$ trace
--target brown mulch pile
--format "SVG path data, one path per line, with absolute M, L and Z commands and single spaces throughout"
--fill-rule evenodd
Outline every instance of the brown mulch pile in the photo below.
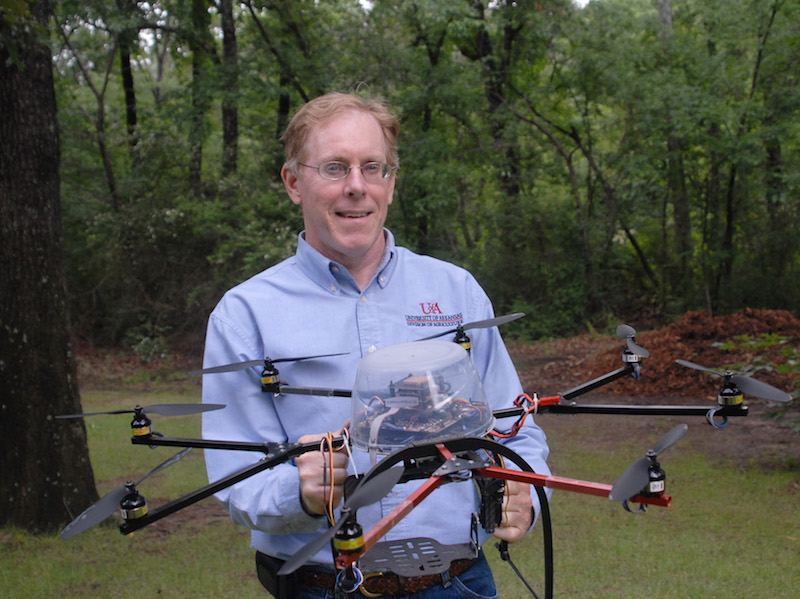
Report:
M 792 351 L 800 348 L 800 321 L 788 311 L 746 309 L 734 314 L 714 317 L 703 311 L 689 312 L 671 325 L 661 329 L 637 335 L 636 342 L 650 352 L 650 358 L 643 361 L 643 375 L 636 384 L 636 393 L 653 396 L 666 395 L 686 397 L 702 395 L 715 399 L 722 378 L 676 364 L 675 359 L 683 359 L 723 373 L 728 367 L 738 374 L 750 374 L 759 380 L 788 392 L 796 388 L 798 368 L 783 375 L 774 367 L 786 364 Z M 593 378 L 620 366 L 620 350 L 610 349 L 598 355 L 586 372 L 587 377 Z M 757 340 L 764 335 L 779 336 L 784 342 L 752 346 L 748 341 Z M 610 385 L 604 390 L 609 393 L 630 393 L 630 388 L 620 381 Z M 722 349 L 717 345 L 734 339 L 733 349 Z M 753 365 L 763 364 L 764 368 L 749 372 Z
M 787 311 L 746 309 L 734 314 L 714 317 L 703 311 L 689 312 L 669 326 L 656 330 L 637 333 L 635 342 L 649 351 L 650 357 L 642 361 L 642 376 L 634 384 L 627 377 L 603 387 L 602 394 L 661 397 L 665 396 L 715 399 L 723 378 L 676 364 L 675 359 L 683 359 L 720 372 L 730 368 L 738 374 L 747 374 L 789 393 L 798 388 L 800 365 L 783 374 L 774 367 L 787 364 L 788 360 L 800 358 L 800 320 Z M 535 384 L 540 395 L 562 391 L 622 367 L 621 353 L 625 342 L 614 337 L 599 339 L 584 335 L 546 344 L 546 349 L 534 346 L 518 346 L 511 351 L 520 365 L 525 389 Z M 782 341 L 753 347 L 747 341 L 760 339 L 764 335 L 779 336 Z M 718 345 L 733 340 L 733 349 L 721 349 Z
M 641 377 L 637 380 L 627 377 L 599 388 L 576 400 L 580 403 L 691 405 L 706 404 L 714 407 L 722 377 L 681 366 L 674 361 L 681 358 L 723 373 L 728 367 L 797 396 L 800 366 L 793 366 L 786 375 L 769 368 L 753 369 L 753 365 L 779 365 L 788 363 L 787 353 L 797 360 L 800 356 L 800 321 L 787 311 L 747 310 L 715 318 L 704 312 L 689 312 L 668 327 L 637 333 L 636 342 L 650 352 L 650 357 L 643 360 Z M 745 467 L 797 469 L 800 462 L 800 419 L 796 415 L 800 409 L 800 400 L 778 405 L 747 395 L 744 402 L 751 408 L 749 418 L 739 418 L 721 434 L 709 434 L 703 419 L 673 418 L 669 422 L 691 422 L 692 434 L 686 442 L 714 460 Z M 543 396 L 564 392 L 622 367 L 621 353 L 625 342 L 616 336 L 585 335 L 529 345 L 511 344 L 510 349 L 525 390 Z M 554 442 L 560 438 L 574 440 L 584 433 L 595 448 L 618 444 L 621 439 L 656 438 L 656 418 L 595 415 L 590 418 L 563 418 L 543 416 L 537 420 Z M 763 347 L 750 347 L 740 335 L 748 335 L 747 340 L 770 336 Z M 736 349 L 726 350 L 717 346 L 732 340 Z M 783 343 L 775 342 L 776 336 L 785 339 Z

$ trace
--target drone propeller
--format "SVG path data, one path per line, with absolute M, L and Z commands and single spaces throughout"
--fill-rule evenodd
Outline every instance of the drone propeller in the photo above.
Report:
M 620 324 L 616 330 L 616 335 L 620 338 L 626 340 L 626 349 L 635 355 L 643 358 L 647 358 L 650 356 L 649 351 L 635 343 L 634 339 L 636 334 L 635 328 L 625 324 Z
M 171 416 L 186 415 L 221 409 L 227 406 L 223 404 L 156 404 L 144 407 L 138 406 L 133 409 L 125 409 L 99 412 L 61 415 L 56 415 L 55 419 L 80 418 L 89 416 L 113 414 L 138 413 L 146 413 L 159 414 L 165 416 Z
M 472 322 L 464 325 L 460 325 L 454 328 L 426 337 L 419 339 L 419 341 L 434 339 L 449 334 L 462 332 L 476 328 L 488 328 L 494 326 L 499 326 L 525 316 L 525 313 L 515 313 L 513 314 L 507 315 L 485 320 Z
M 688 424 L 679 424 L 661 437 L 653 449 L 647 452 L 646 456 L 638 459 L 629 466 L 615 482 L 609 495 L 609 499 L 613 501 L 622 502 L 640 493 L 648 484 L 651 465 L 657 464 L 656 458 L 664 451 L 682 439 L 688 429 Z
M 135 483 L 128 483 L 124 486 L 116 489 L 103 496 L 100 500 L 89 507 L 64 528 L 59 537 L 63 539 L 67 539 L 86 531 L 112 515 L 119 507 L 120 503 L 131 490 L 148 478 L 179 461 L 192 449 L 186 448 L 160 464 Z
M 310 356 L 272 359 L 268 358 L 260 359 L 228 364 L 189 372 L 189 375 L 220 373 L 236 371 L 260 366 L 270 368 L 272 364 L 291 361 L 299 361 L 327 357 L 346 355 L 347 352 L 336 353 Z
M 376 502 L 388 494 L 403 474 L 404 468 L 391 468 L 361 483 L 344 503 L 341 511 L 342 513 L 338 521 L 324 533 L 307 544 L 291 557 L 281 568 L 277 574 L 281 575 L 290 574 L 310 560 L 313 556 L 327 545 L 335 536 L 351 515 L 361 508 Z
M 779 402 L 786 402 L 792 399 L 791 395 L 768 384 L 744 375 L 737 375 L 729 371 L 722 373 L 706 367 L 685 360 L 679 359 L 675 361 L 684 366 L 698 370 L 711 373 L 725 378 L 725 380 L 737 385 L 742 392 L 752 396 Z

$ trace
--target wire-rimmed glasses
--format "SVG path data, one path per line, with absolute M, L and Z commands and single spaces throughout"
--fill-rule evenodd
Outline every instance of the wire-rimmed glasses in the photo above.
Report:
M 340 180 L 345 179 L 353 168 L 359 168 L 365 181 L 376 182 L 389 178 L 398 168 L 382 162 L 372 161 L 356 167 L 352 167 L 345 163 L 337 161 L 327 161 L 316 165 L 311 165 L 297 162 L 298 165 L 317 170 L 321 177 L 328 180 Z

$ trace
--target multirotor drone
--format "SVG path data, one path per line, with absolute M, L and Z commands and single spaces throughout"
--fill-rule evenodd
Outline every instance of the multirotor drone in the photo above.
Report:
M 670 507 L 672 497 L 666 493 L 666 475 L 657 458 L 684 437 L 688 425 L 677 424 L 620 475 L 613 485 L 538 474 L 519 455 L 497 440 L 515 436 L 530 414 L 590 414 L 703 416 L 713 427 L 723 428 L 730 418 L 749 414 L 742 394 L 783 402 L 790 400 L 789 394 L 747 376 L 713 370 L 681 359 L 676 362 L 687 367 L 710 372 L 723 378 L 716 406 L 634 405 L 577 404 L 573 399 L 623 377 L 640 378 L 642 362 L 650 353 L 635 342 L 635 329 L 620 324 L 616 336 L 626 341 L 622 351 L 622 367 L 565 392 L 545 397 L 523 393 L 506 409 L 491 411 L 468 355 L 471 342 L 465 330 L 498 326 L 524 315 L 514 314 L 460 326 L 427 338 L 374 352 L 361 361 L 354 390 L 293 387 L 281 381 L 276 363 L 338 356 L 342 354 L 256 360 L 202 369 L 191 374 L 211 374 L 261 367 L 261 390 L 280 396 L 296 394 L 352 398 L 353 418 L 340 437 L 329 436 L 328 451 L 348 447 L 384 454 L 366 474 L 348 479 L 339 519 L 329 514 L 330 527 L 289 559 L 278 574 L 290 574 L 331 543 L 340 594 L 351 596 L 364 580 L 361 571 L 390 571 L 406 577 L 445 572 L 453 560 L 478 555 L 477 527 L 491 535 L 500 523 L 505 480 L 533 485 L 540 502 L 545 560 L 545 597 L 553 597 L 552 534 L 546 488 L 605 497 L 622 505 L 629 512 L 644 512 L 648 506 Z M 282 464 L 306 452 L 320 450 L 320 443 L 260 442 L 173 438 L 154 432 L 149 414 L 168 416 L 224 409 L 224 404 L 161 404 L 124 410 L 55 416 L 69 418 L 133 412 L 131 443 L 138 445 L 179 447 L 184 449 L 135 482 L 129 481 L 86 509 L 61 532 L 61 538 L 68 539 L 100 523 L 119 509 L 124 519 L 119 531 L 127 535 L 256 474 Z M 400 544 L 379 540 L 440 485 L 475 480 L 481 492 L 480 511 L 472 517 L 471 543 L 445 546 L 426 538 L 407 539 Z M 249 451 L 264 454 L 259 461 L 222 479 L 152 510 L 137 488 L 143 481 L 183 458 L 193 448 Z M 414 480 L 424 481 L 406 500 L 367 531 L 363 531 L 356 518 L 359 509 L 383 499 L 395 485 Z M 506 431 L 496 428 L 497 420 L 516 419 Z M 503 559 L 510 561 L 506 542 L 498 544 Z M 434 339 L 454 333 L 456 344 Z M 424 364 L 423 375 L 414 370 Z M 519 469 L 504 467 L 508 461 Z M 536 592 L 525 582 L 534 597 Z

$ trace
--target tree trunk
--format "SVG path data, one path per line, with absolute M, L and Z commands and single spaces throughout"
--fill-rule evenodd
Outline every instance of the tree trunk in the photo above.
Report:
M 663 37 L 671 37 L 673 28 L 673 18 L 672 13 L 671 0 L 655 0 L 655 3 L 661 25 L 660 34 Z
M 59 148 L 57 119 L 50 50 L 36 35 L 47 27 L 48 2 L 34 3 L 35 17 L 25 16 L 11 27 L 0 14 L 0 132 L 0 255 L 0 372 L 0 420 L 3 426 L 0 449 L 0 525 L 12 525 L 34 532 L 52 531 L 67 523 L 97 499 L 83 422 L 53 420 L 53 414 L 81 412 L 74 356 L 70 339 L 64 276 L 60 203 Z
M 124 94 L 126 117 L 126 129 L 130 148 L 134 150 L 138 143 L 137 128 L 137 106 L 133 71 L 131 63 L 131 53 L 136 44 L 139 32 L 138 28 L 125 27 L 117 36 L 117 42 L 119 49 L 121 82 Z M 136 3 L 131 0 L 117 0 L 116 7 L 122 17 L 128 20 L 134 18 L 137 12 Z
M 125 31 L 119 37 L 119 44 L 121 76 L 124 93 L 126 113 L 126 127 L 128 138 L 128 143 L 131 148 L 135 148 L 138 142 L 137 131 L 137 113 L 135 89 L 133 73 L 131 65 L 131 32 Z
M 670 135 L 667 140 L 667 167 L 668 201 L 673 205 L 673 211 L 675 238 L 674 253 L 675 259 L 674 272 L 671 278 L 671 288 L 668 293 L 675 297 L 682 297 L 685 304 L 691 305 L 694 292 L 689 286 L 691 280 L 690 273 L 690 258 L 692 253 L 691 240 L 691 210 L 682 154 L 683 150 L 674 136 Z
M 775 139 L 770 139 L 765 144 L 766 161 L 765 186 L 765 199 L 768 222 L 768 228 L 765 232 L 766 247 L 763 271 L 778 282 L 781 278 L 794 253 L 789 241 L 791 237 L 790 231 L 796 226 L 787 202 L 783 201 L 785 195 L 782 151 L 780 142 Z
M 238 95 L 238 64 L 236 31 L 233 10 L 233 0 L 221 0 L 221 16 L 223 35 L 223 58 L 222 62 L 223 80 L 225 85 L 221 109 L 223 132 L 223 151 L 222 174 L 223 178 L 236 173 L 238 160 L 238 112 L 235 103 L 235 99 Z
M 202 175 L 203 152 L 206 135 L 206 114 L 210 106 L 209 84 L 207 80 L 208 56 L 208 50 L 202 42 L 208 38 L 208 19 L 207 4 L 206 0 L 192 0 L 192 35 L 190 39 L 190 46 L 192 57 L 191 110 L 189 140 L 190 149 L 189 154 L 189 183 L 195 197 L 199 199 L 203 196 Z

